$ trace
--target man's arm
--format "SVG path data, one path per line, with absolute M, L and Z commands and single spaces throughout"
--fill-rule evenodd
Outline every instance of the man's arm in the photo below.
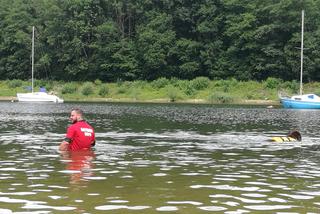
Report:
M 70 144 L 69 146 L 70 142 L 71 144 L 71 139 L 67 137 L 62 141 L 62 142 L 59 147 L 59 150 L 62 151 L 68 151 L 69 149 Z
M 94 147 L 96 143 L 95 137 L 95 133 L 93 131 L 92 136 L 91 147 Z
M 96 142 L 95 140 L 91 142 L 91 147 L 94 147 Z
M 69 149 L 69 143 L 65 141 L 64 141 L 60 144 L 59 149 L 61 151 L 68 151 Z

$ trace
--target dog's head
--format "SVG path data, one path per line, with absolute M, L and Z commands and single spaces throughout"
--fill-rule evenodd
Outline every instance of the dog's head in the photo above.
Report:
M 299 132 L 295 130 L 293 131 L 292 131 L 288 134 L 288 138 L 289 137 L 293 138 L 299 141 L 301 141 L 302 138 L 300 132 Z

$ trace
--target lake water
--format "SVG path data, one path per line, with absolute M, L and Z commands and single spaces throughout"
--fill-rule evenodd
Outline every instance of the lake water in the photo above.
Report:
M 320 213 L 320 151 L 319 142 L 320 112 L 316 110 L 300 110 L 268 109 L 264 107 L 255 107 L 198 105 L 77 103 L 53 104 L 29 104 L 0 102 L 1 131 L 0 140 L 0 213 L 34 213 L 38 214 L 49 213 L 190 213 Z M 57 151 L 59 144 L 64 137 L 70 110 L 74 107 L 81 107 L 86 114 L 86 119 L 95 127 L 97 140 L 95 150 L 91 152 L 62 154 Z M 271 136 L 284 135 L 293 128 L 301 131 L 303 138 L 302 142 L 276 143 L 268 141 Z

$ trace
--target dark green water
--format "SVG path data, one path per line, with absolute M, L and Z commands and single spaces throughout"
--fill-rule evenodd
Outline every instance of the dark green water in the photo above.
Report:
M 0 213 L 34 213 L 38 214 L 51 213 L 193 213 L 320 213 L 320 160 L 319 139 L 320 112 L 315 110 L 304 111 L 277 109 L 196 105 L 106 104 L 73 103 L 57 105 L 53 104 L 30 104 L 1 102 L 0 107 L 1 130 L 0 141 Z M 97 146 L 93 152 L 82 153 L 62 154 L 56 150 L 63 137 L 68 124 L 69 110 L 74 107 L 80 107 L 86 112 L 86 119 L 96 128 Z M 272 135 L 285 135 L 291 129 L 299 129 L 303 136 L 303 141 L 294 143 L 276 143 L 268 141 Z

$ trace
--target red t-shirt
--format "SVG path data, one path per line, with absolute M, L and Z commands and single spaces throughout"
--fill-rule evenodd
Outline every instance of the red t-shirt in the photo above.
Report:
M 94 130 L 86 121 L 82 120 L 75 123 L 68 127 L 67 131 L 66 138 L 71 140 L 69 148 L 72 152 L 73 151 L 92 148 L 91 147 L 91 145 L 94 140 L 95 142 L 95 135 Z

